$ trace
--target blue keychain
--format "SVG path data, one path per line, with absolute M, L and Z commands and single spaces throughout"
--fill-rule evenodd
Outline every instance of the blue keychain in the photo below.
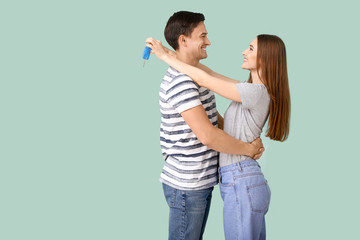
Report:
M 144 60 L 143 68 L 145 64 L 145 61 L 149 59 L 150 54 L 151 50 L 151 48 L 146 46 L 144 49 L 143 56 L 142 57 Z

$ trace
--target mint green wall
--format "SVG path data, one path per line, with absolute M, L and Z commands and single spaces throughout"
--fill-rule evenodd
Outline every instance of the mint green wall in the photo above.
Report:
M 59 240 L 166 239 L 168 211 L 158 179 L 163 165 L 159 143 L 160 116 L 158 102 L 158 88 L 168 65 L 151 56 L 144 69 L 141 57 L 145 39 L 150 36 L 165 42 L 163 31 L 166 21 L 173 12 L 183 10 L 202 12 L 212 45 L 208 49 L 209 58 L 202 62 L 221 73 L 240 80 L 247 79 L 248 72 L 241 70 L 242 52 L 256 35 L 262 33 L 276 34 L 283 39 L 287 47 L 288 65 L 292 101 L 291 136 L 286 143 L 273 142 L 263 136 L 266 151 L 260 162 L 272 190 L 272 200 L 267 219 L 268 238 L 280 240 L 327 239 L 354 239 L 357 235 L 358 216 L 360 212 L 358 139 L 359 133 L 359 44 L 360 36 L 357 24 L 360 20 L 355 1 L 254 1 L 175 1 L 130 1 L 125 4 L 120 1 L 9 1 L 0 4 L 1 35 L 0 40 L 0 227 L 0 240 Z M 212 207 L 205 235 L 206 240 L 224 240 L 222 226 L 222 202 L 217 185 L 214 192 Z M 218 111 L 222 114 L 226 111 L 229 101 L 217 96 Z

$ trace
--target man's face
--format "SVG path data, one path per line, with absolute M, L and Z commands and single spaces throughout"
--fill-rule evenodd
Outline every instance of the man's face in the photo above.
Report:
M 208 58 L 207 57 L 206 47 L 210 45 L 211 44 L 208 38 L 207 37 L 207 31 L 205 27 L 204 22 L 200 22 L 196 28 L 195 27 L 190 37 L 186 37 L 187 41 L 187 51 L 189 55 L 190 53 L 193 59 L 198 61 L 202 59 Z

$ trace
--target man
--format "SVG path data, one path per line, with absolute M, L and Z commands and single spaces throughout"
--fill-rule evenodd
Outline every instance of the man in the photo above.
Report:
M 217 173 L 218 167 L 218 151 L 232 154 L 254 156 L 262 146 L 261 141 L 253 144 L 244 143 L 232 137 L 217 127 L 222 125 L 224 119 L 217 113 L 214 94 L 210 91 L 196 84 L 192 79 L 170 66 L 161 84 L 160 95 L 161 122 L 160 139 L 163 156 L 166 162 L 160 177 L 163 187 L 166 200 L 170 208 L 169 225 L 169 239 L 176 239 L 197 240 L 202 239 L 210 207 L 213 187 L 218 183 Z M 206 47 L 210 45 L 205 27 L 203 14 L 182 11 L 173 14 L 168 21 L 164 31 L 166 40 L 176 53 L 176 57 L 184 62 L 197 67 L 200 60 L 207 57 Z

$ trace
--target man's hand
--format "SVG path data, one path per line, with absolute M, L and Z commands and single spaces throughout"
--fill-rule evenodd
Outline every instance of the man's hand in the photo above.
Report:
M 255 152 L 255 154 L 251 157 L 255 160 L 261 159 L 260 158 L 265 150 L 264 146 L 263 146 L 261 138 L 258 138 L 254 140 L 251 144 L 254 148 Z

